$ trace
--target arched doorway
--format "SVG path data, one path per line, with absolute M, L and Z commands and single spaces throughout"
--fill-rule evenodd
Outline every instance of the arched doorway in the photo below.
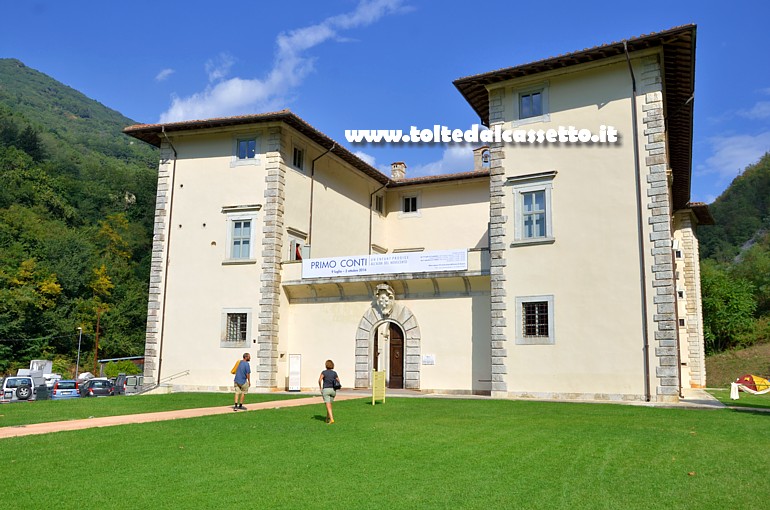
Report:
M 408 307 L 396 303 L 389 314 L 384 315 L 377 306 L 370 306 L 360 320 L 355 337 L 355 368 L 355 387 L 360 388 L 371 388 L 372 369 L 385 370 L 390 374 L 389 366 L 391 353 L 391 342 L 382 343 L 382 348 L 387 348 L 387 352 L 380 352 L 379 328 L 388 324 L 386 331 L 396 339 L 396 347 L 392 349 L 394 359 L 397 355 L 400 362 L 395 363 L 400 369 L 400 374 L 393 380 L 393 384 L 400 384 L 399 388 L 420 390 L 420 370 L 421 332 L 416 318 Z
M 382 342 L 379 336 L 379 328 L 375 329 L 372 365 L 374 370 L 385 370 L 387 373 L 387 387 L 393 389 L 404 389 L 404 336 L 403 332 L 399 326 L 392 322 L 388 322 L 388 337 L 387 341 Z M 383 346 L 387 349 L 383 352 L 382 350 Z M 384 355 L 385 359 L 381 359 Z

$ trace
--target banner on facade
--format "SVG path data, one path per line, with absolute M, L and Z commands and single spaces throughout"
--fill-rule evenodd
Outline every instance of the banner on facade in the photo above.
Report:
M 302 260 L 302 278 L 318 278 L 408 273 L 432 272 L 445 271 L 464 271 L 468 268 L 467 250 L 443 250 L 445 251 L 415 252 L 322 258 Z

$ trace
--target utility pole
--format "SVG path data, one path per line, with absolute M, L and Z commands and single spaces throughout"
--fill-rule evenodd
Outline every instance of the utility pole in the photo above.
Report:
M 82 331 L 82 327 L 78 327 L 79 334 L 78 337 L 78 349 L 76 367 L 76 374 L 75 378 L 76 382 L 78 380 L 79 370 L 79 365 L 81 349 Z
M 100 304 L 97 307 L 97 318 L 95 338 L 95 347 L 93 365 L 93 373 L 96 378 L 98 353 L 99 335 L 100 316 L 102 312 L 102 308 Z

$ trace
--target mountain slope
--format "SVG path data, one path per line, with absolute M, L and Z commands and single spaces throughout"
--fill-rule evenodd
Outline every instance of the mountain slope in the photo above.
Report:
M 77 327 L 83 327 L 81 367 L 90 367 L 95 354 L 100 358 L 141 354 L 143 350 L 155 199 L 157 150 L 122 135 L 122 128 L 135 122 L 14 59 L 0 59 L 0 183 L 0 295 L 0 372 L 13 372 L 35 358 L 56 359 L 60 370 L 74 364 L 77 353 Z M 97 319 L 99 323 L 99 351 L 94 352 Z
M 54 80 L 46 75 L 28 67 L 16 59 L 0 59 L 0 104 L 9 108 L 11 112 L 24 118 L 37 127 L 43 136 L 47 135 L 59 142 L 86 153 L 97 153 L 135 163 L 143 162 L 152 167 L 157 165 L 156 151 L 145 144 L 140 144 L 121 133 L 122 128 L 136 122 L 69 87 Z
M 710 258 L 720 262 L 732 261 L 743 249 L 748 248 L 747 243 L 760 238 L 770 229 L 770 153 L 766 153 L 758 162 L 746 168 L 740 176 L 736 177 L 729 187 L 709 206 L 716 223 L 714 226 L 699 229 L 699 235 L 701 259 Z

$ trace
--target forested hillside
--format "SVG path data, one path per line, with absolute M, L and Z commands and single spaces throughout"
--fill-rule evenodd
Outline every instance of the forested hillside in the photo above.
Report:
M 700 229 L 698 233 L 701 249 L 702 292 L 705 330 L 707 347 L 710 352 L 717 352 L 734 347 L 740 347 L 770 341 L 770 154 L 765 154 L 756 164 L 750 165 L 710 207 L 716 225 Z
M 55 369 L 63 372 L 74 363 L 77 350 L 77 327 L 83 327 L 81 367 L 91 369 L 97 318 L 99 314 L 99 358 L 143 354 L 156 179 L 157 151 L 120 134 L 122 128 L 135 122 L 14 59 L 0 59 L 0 254 L 0 375 L 28 365 L 30 358 L 55 359 Z

